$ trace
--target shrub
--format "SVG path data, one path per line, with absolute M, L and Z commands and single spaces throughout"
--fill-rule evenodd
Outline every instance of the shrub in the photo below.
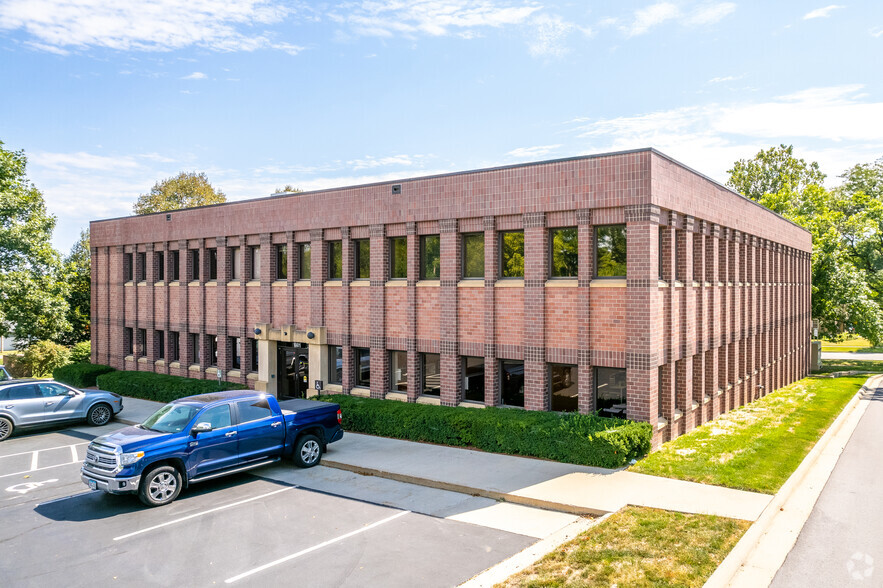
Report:
M 70 354 L 70 350 L 66 347 L 51 341 L 39 341 L 26 348 L 21 357 L 20 362 L 24 369 L 31 375 L 35 377 L 41 377 L 50 375 L 53 370 L 69 363 Z
M 103 374 L 115 371 L 112 367 L 104 365 L 85 363 L 72 363 L 67 365 L 56 368 L 52 373 L 53 378 L 56 380 L 78 388 L 84 388 L 92 386 L 96 386 L 96 378 Z
M 72 363 L 89 362 L 91 361 L 91 344 L 88 340 L 83 342 L 77 343 L 71 347 L 70 360 Z
M 98 387 L 102 390 L 113 392 L 126 396 L 162 402 L 167 402 L 186 396 L 216 392 L 220 389 L 216 380 L 199 380 L 149 372 L 114 371 L 97 377 L 96 382 Z M 236 390 L 245 388 L 242 384 L 223 382 L 222 390 Z
M 22 363 L 20 354 L 5 354 L 3 357 L 1 362 L 13 378 L 19 378 L 30 377 L 31 375 L 30 371 Z
M 646 454 L 651 448 L 652 429 L 649 424 L 589 415 L 528 411 L 499 408 L 471 409 L 416 404 L 340 395 L 321 396 L 321 399 L 341 404 L 344 430 L 409 440 L 472 447 L 490 452 L 530 456 L 583 465 L 610 468 L 620 467 Z

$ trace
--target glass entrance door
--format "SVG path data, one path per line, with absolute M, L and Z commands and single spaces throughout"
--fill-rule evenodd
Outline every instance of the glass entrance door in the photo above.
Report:
M 303 344 L 277 344 L 277 369 L 278 395 L 279 399 L 290 398 L 305 398 L 309 387 L 309 352 L 307 346 Z

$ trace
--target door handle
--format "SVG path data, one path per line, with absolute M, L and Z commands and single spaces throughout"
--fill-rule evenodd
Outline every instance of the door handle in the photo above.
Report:
M 236 435 L 237 433 L 236 431 L 232 431 L 225 434 L 225 437 L 232 437 Z
M 271 427 L 276 428 L 280 426 L 281 426 L 282 423 L 278 421 L 271 424 Z
M 16 406 L 14 405 L 6 405 L 5 408 L 8 409 L 12 409 Z
M 50 406 L 54 404 L 54 402 L 46 402 L 45 401 L 44 406 Z

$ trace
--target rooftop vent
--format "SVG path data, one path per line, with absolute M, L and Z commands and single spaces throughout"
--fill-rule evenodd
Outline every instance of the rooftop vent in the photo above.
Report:
M 392 185 L 392 194 L 401 194 L 402 190 L 402 185 L 400 184 L 394 184 L 396 185 Z

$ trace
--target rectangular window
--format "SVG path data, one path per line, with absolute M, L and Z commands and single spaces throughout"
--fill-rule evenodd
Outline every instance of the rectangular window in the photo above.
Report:
M 301 243 L 299 246 L 299 274 L 298 278 L 302 280 L 309 280 L 311 276 L 311 243 Z
M 422 390 L 422 395 L 435 396 L 440 396 L 440 354 L 435 354 L 425 353 L 421 354 Z
M 578 410 L 578 384 L 577 382 L 578 370 L 577 366 L 571 365 L 557 365 L 553 364 L 549 366 L 551 390 L 551 410 L 561 412 L 574 412 Z
M 218 366 L 218 337 L 215 335 L 208 335 L 209 351 L 209 361 L 208 365 L 213 366 Z
M 251 275 L 249 276 L 250 280 L 261 280 L 261 246 L 253 246 L 249 248 L 251 259 Z
M 170 259 L 171 265 L 170 270 L 171 274 L 170 279 L 172 281 L 180 281 L 180 251 L 176 250 L 174 251 L 170 251 Z
M 596 399 L 595 406 L 599 416 L 627 418 L 626 369 L 617 368 L 595 367 L 595 393 Z
M 242 339 L 239 337 L 231 337 L 230 342 L 231 348 L 233 352 L 231 368 L 235 370 L 241 369 L 241 351 L 242 353 L 241 345 Z
M 146 252 L 138 252 L 136 259 L 136 281 L 141 282 L 146 281 Z
M 233 247 L 231 250 L 231 280 L 241 280 L 242 274 L 242 268 L 241 247 Z
M 407 366 L 407 352 L 401 351 L 390 351 L 390 358 L 391 380 L 392 390 L 399 392 L 407 392 L 408 369 Z
M 133 253 L 123 253 L 123 278 L 125 282 L 133 281 Z
M 389 239 L 390 253 L 390 279 L 407 279 L 407 241 L 406 237 L 395 237 Z
M 362 239 L 354 241 L 355 265 L 355 279 L 370 279 L 370 239 Z
M 463 357 L 463 378 L 464 400 L 485 403 L 485 361 L 483 357 Z
M 558 277 L 565 278 L 574 278 L 578 276 L 578 231 L 576 227 L 551 229 L 549 237 L 551 259 L 550 276 L 554 278 Z
M 128 356 L 133 354 L 134 344 L 133 340 L 134 336 L 133 328 L 125 327 L 123 335 L 123 345 L 124 355 Z
M 672 241 L 672 247 L 673 253 L 672 262 L 672 275 L 674 281 L 679 281 L 682 277 L 679 272 L 678 241 L 677 236 L 678 232 L 676 228 L 672 233 L 671 237 Z
M 421 237 L 420 248 L 420 279 L 425 280 L 438 280 L 440 277 L 440 235 L 426 235 Z
M 500 360 L 500 376 L 501 396 L 502 404 L 507 406 L 524 407 L 524 362 L 519 360 Z
M 328 261 L 328 280 L 337 280 L 342 279 L 342 241 L 330 241 L 327 243 Z
M 353 348 L 353 355 L 355 379 L 356 386 L 366 387 L 370 387 L 370 350 L 366 348 Z
M 211 281 L 216 281 L 218 274 L 218 269 L 217 248 L 211 248 L 207 250 L 208 262 L 209 263 L 207 280 Z
M 342 347 L 338 346 L 329 346 L 328 351 L 329 349 L 328 359 L 329 363 L 328 368 L 328 383 L 333 384 L 342 384 L 342 372 L 343 362 Z
M 199 280 L 200 274 L 200 253 L 198 249 L 192 249 L 194 250 L 189 250 L 191 269 L 190 281 L 194 281 Z
M 165 332 L 158 330 L 155 331 L 154 340 L 155 344 L 154 347 L 155 351 L 156 359 L 161 360 L 159 359 L 165 360 Z
M 276 261 L 276 271 L 275 280 L 287 280 L 288 253 L 286 244 L 277 244 L 275 247 L 276 251 L 275 255 Z
M 607 226 L 599 226 L 595 228 L 595 277 L 626 277 L 626 225 L 609 225 Z
M 147 357 L 147 335 L 146 329 L 138 329 L 138 357 Z
M 658 226 L 658 279 L 661 281 L 665 281 L 665 269 L 664 240 L 665 240 L 664 235 L 665 232 L 662 226 Z
M 251 372 L 259 372 L 259 356 L 258 349 L 259 351 L 258 342 L 256 339 L 249 339 L 251 362 L 250 368 Z
M 180 336 L 179 332 L 169 331 L 169 355 L 170 361 L 176 362 L 180 361 Z
M 201 353 L 199 335 L 198 333 L 189 333 L 189 339 L 191 364 L 199 364 L 201 360 Z
M 500 278 L 524 278 L 524 235 L 523 231 L 509 231 L 500 233 Z
M 462 235 L 462 256 L 463 278 L 484 278 L 485 269 L 484 264 L 484 233 L 472 233 Z
M 161 282 L 165 280 L 165 257 L 163 251 L 156 251 L 154 254 L 154 258 L 156 281 Z

